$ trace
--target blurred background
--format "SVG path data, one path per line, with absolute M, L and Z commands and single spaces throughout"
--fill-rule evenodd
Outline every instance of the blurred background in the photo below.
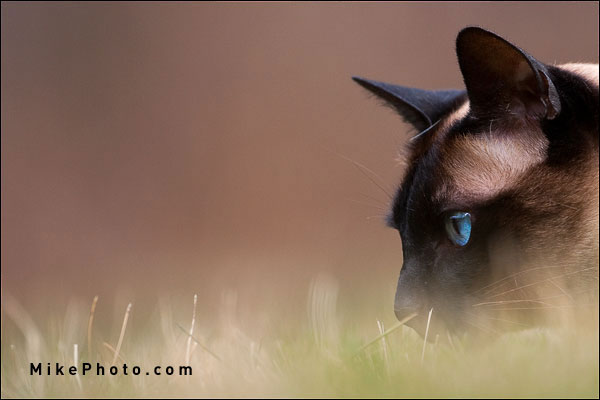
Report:
M 30 308 L 45 312 L 75 296 L 152 305 L 159 294 L 190 299 L 195 292 L 206 307 L 224 291 L 235 292 L 244 313 L 252 316 L 256 302 L 305 301 L 309 280 L 321 273 L 334 279 L 347 303 L 357 305 L 372 296 L 389 297 L 389 309 L 380 312 L 392 315 L 393 292 L 402 261 L 400 237 L 383 223 L 388 192 L 399 182 L 403 169 L 396 159 L 411 129 L 349 79 L 355 75 L 428 89 L 463 87 L 454 51 L 455 34 L 465 25 L 479 25 L 495 31 L 549 64 L 573 61 L 598 62 L 598 2 L 483 3 L 175 3 L 2 3 L 1 14 L 1 157 L 1 235 L 2 289 Z M 366 166 L 377 176 L 377 186 L 353 162 Z

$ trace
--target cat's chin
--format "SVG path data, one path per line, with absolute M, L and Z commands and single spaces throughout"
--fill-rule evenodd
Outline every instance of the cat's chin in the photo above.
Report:
M 448 336 L 459 332 L 455 326 L 447 324 L 444 320 L 438 317 L 434 319 L 432 315 L 430 319 L 428 313 L 424 313 L 416 316 L 405 323 L 405 325 L 411 328 L 425 340 L 433 343 L 445 338 Z

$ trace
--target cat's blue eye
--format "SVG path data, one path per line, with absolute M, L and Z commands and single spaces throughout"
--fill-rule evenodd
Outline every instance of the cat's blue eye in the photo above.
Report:
M 471 222 L 471 215 L 467 212 L 453 212 L 446 217 L 445 226 L 446 232 L 451 242 L 459 246 L 465 246 L 469 241 L 472 227 Z

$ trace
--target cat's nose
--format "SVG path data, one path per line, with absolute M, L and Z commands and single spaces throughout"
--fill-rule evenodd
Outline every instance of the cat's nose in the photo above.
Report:
M 411 327 L 420 334 L 424 336 L 426 323 L 426 314 L 423 310 L 423 305 L 419 298 L 415 294 L 403 293 L 397 293 L 394 305 L 394 312 L 398 321 L 404 321 L 405 325 Z
M 423 304 L 422 295 L 416 291 L 414 287 L 407 287 L 406 280 L 401 277 L 398 286 L 394 303 L 394 311 L 398 320 L 401 321 L 407 318 L 412 314 L 416 313 L 420 314 Z

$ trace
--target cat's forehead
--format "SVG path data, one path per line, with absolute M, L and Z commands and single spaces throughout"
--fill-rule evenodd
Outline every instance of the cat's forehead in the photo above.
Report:
M 437 177 L 432 192 L 433 198 L 439 202 L 449 201 L 461 203 L 484 202 L 492 199 L 505 191 L 515 189 L 531 169 L 546 161 L 549 142 L 539 123 L 520 119 L 511 119 L 509 109 L 504 118 L 474 120 L 470 117 L 470 103 L 467 99 L 461 106 L 440 121 L 439 126 L 433 133 L 430 146 L 437 147 L 437 156 L 432 164 L 435 169 Z M 590 64 L 565 64 L 557 67 L 582 79 L 587 83 L 589 88 L 598 89 L 598 66 Z
M 514 124 L 499 120 L 472 120 L 469 111 L 469 104 L 467 100 L 463 105 L 440 121 L 436 130 L 431 133 L 431 138 L 425 151 L 436 155 L 421 158 L 422 162 L 427 164 L 420 167 L 430 170 L 432 200 L 441 203 L 447 202 L 456 203 L 476 203 L 488 201 L 505 191 L 515 187 L 528 171 L 545 160 L 548 141 L 538 125 Z
M 397 193 L 388 222 L 394 227 L 399 227 L 410 212 L 415 210 L 417 205 L 422 205 L 427 212 L 456 207 L 463 209 L 479 206 L 505 195 L 526 194 L 532 184 L 538 185 L 557 162 L 561 163 L 570 158 L 580 159 L 583 155 L 579 153 L 557 151 L 557 146 L 565 140 L 576 140 L 598 124 L 588 116 L 594 113 L 593 103 L 597 104 L 598 86 L 598 66 L 587 64 L 567 64 L 554 67 L 552 74 L 564 92 L 564 98 L 569 98 L 560 121 L 549 123 L 543 129 L 540 120 L 514 117 L 507 104 L 487 116 L 472 111 L 470 100 L 465 98 L 444 116 L 411 140 L 402 158 L 408 162 L 404 177 Z M 558 138 L 558 143 L 551 144 L 552 137 Z

